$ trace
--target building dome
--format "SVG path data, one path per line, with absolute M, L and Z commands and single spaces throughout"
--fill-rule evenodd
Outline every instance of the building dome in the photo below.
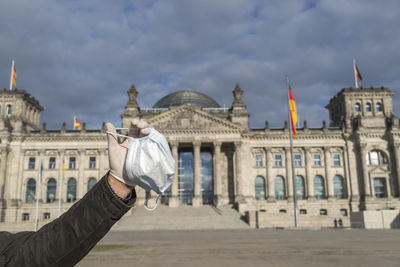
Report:
M 167 108 L 173 106 L 188 105 L 195 106 L 199 106 L 205 108 L 218 108 L 221 106 L 217 102 L 210 97 L 204 94 L 191 90 L 181 90 L 183 91 L 178 91 L 170 94 L 160 99 L 152 108 Z

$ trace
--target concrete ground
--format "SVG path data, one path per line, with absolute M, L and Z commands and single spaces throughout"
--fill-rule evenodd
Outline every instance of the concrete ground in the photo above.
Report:
M 144 231 L 111 231 L 77 266 L 81 267 L 92 266 L 100 267 L 105 266 L 161 266 L 165 267 L 172 266 L 176 267 L 181 266 L 201 267 L 208 266 L 240 267 L 249 266 L 325 266 L 400 266 L 400 230 L 363 230 L 333 229 L 311 230 L 282 230 L 260 229 L 239 229 L 235 230 L 198 230 L 168 231 L 164 230 Z

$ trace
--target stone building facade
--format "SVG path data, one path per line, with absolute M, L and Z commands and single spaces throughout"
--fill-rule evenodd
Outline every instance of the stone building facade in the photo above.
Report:
M 233 206 L 254 227 L 289 227 L 294 225 L 293 214 L 294 187 L 299 209 L 299 225 L 303 227 L 331 227 L 335 221 L 345 226 L 350 226 L 352 217 L 363 211 L 389 209 L 400 210 L 400 135 L 399 120 L 393 113 L 392 99 L 394 92 L 387 88 L 345 88 L 332 98 L 327 106 L 330 117 L 329 126 L 324 122 L 321 128 L 308 128 L 306 121 L 303 128 L 298 129 L 298 139 L 294 141 L 293 155 L 290 150 L 289 129 L 286 121 L 283 128 L 270 128 L 267 121 L 263 129 L 250 129 L 248 121 L 249 115 L 242 97 L 243 92 L 238 84 L 233 91 L 233 102 L 231 108 L 223 108 L 210 97 L 195 91 L 179 91 L 163 97 L 151 108 L 139 108 L 136 89 L 133 84 L 128 91 L 129 98 L 122 115 L 122 127 L 128 127 L 134 118 L 144 119 L 166 136 L 176 163 L 176 176 L 172 185 L 162 198 L 162 202 L 172 208 L 190 204 L 194 208 L 202 205 Z M 60 130 L 47 130 L 45 123 L 40 128 L 40 113 L 43 109 L 35 98 L 23 90 L 4 90 L 0 91 L 0 197 L 1 205 L 0 220 L 6 222 L 33 221 L 35 214 L 35 204 L 37 195 L 40 201 L 39 218 L 44 220 L 57 218 L 58 212 L 58 201 L 61 197 L 61 210 L 65 211 L 77 200 L 81 198 L 108 169 L 107 143 L 104 126 L 97 130 L 87 130 L 84 123 L 81 131 L 67 130 L 65 122 Z M 138 190 L 138 203 L 143 203 L 144 191 Z M 293 180 L 290 161 L 294 158 L 295 176 Z M 65 175 L 63 180 L 62 161 L 65 160 Z M 41 172 L 42 182 L 38 181 Z

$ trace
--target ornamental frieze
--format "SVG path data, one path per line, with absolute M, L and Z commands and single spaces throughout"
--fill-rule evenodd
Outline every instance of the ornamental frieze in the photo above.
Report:
M 186 132 L 184 131 L 225 132 L 238 132 L 243 130 L 239 126 L 232 123 L 219 118 L 213 116 L 208 113 L 199 110 L 192 107 L 187 106 L 183 106 L 183 107 L 170 110 L 166 112 L 156 116 L 148 120 L 148 121 L 153 127 L 162 132 L 173 131 Z

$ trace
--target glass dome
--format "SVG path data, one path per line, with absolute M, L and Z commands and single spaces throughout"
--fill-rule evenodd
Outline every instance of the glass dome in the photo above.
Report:
M 173 106 L 178 106 L 186 104 L 187 105 L 204 107 L 205 108 L 218 108 L 221 106 L 217 102 L 210 97 L 204 94 L 191 90 L 181 90 L 183 91 L 178 91 L 170 94 L 160 99 L 152 108 L 167 108 Z

